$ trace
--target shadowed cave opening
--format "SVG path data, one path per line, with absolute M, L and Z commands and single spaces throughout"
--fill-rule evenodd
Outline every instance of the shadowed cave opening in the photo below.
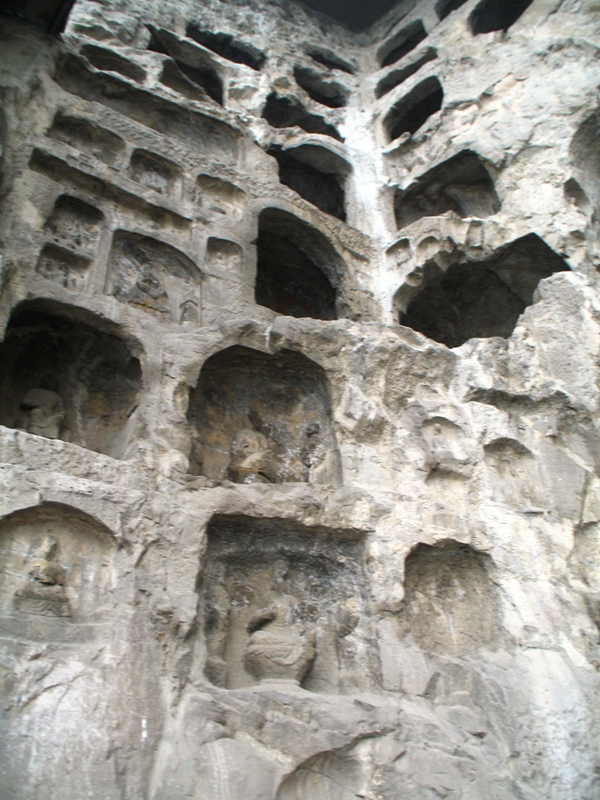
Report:
M 541 280 L 557 272 L 570 270 L 568 264 L 535 234 L 528 234 L 501 249 L 490 257 L 481 261 L 456 263 L 444 272 L 432 261 L 423 268 L 423 288 L 405 305 L 406 309 L 400 313 L 400 324 L 412 328 L 430 338 L 451 348 L 459 346 L 471 338 L 509 337 L 526 307 L 532 304 L 536 287 Z M 400 301 L 401 289 L 396 299 Z
M 470 216 L 485 217 L 498 213 L 500 206 L 500 202 L 496 194 L 493 181 L 479 156 L 471 150 L 465 150 L 433 168 L 421 176 L 405 190 L 397 190 L 394 205 L 397 228 L 402 228 L 423 217 L 436 216 L 452 211 L 462 218 Z
M 267 152 L 278 161 L 280 181 L 295 191 L 306 200 L 325 212 L 343 221 L 346 220 L 344 180 L 349 171 L 349 165 L 342 159 L 324 148 L 310 145 L 304 145 L 293 149 L 285 150 L 274 145 Z
M 310 113 L 304 108 L 300 102 L 286 97 L 281 97 L 272 92 L 268 97 L 261 116 L 274 128 L 285 128 L 297 126 L 309 133 L 315 133 L 329 136 L 343 142 L 342 137 L 334 126 L 326 122 L 324 118 Z
M 592 213 L 592 218 L 596 223 L 600 212 L 600 112 L 596 112 L 582 122 L 572 140 L 569 150 L 571 159 L 577 180 L 572 178 L 565 184 L 565 189 L 581 209 L 588 213 Z
M 186 36 L 230 61 L 246 65 L 257 71 L 261 69 L 266 60 L 266 55 L 252 46 L 235 41 L 231 35 L 223 33 L 214 33 L 200 28 L 194 23 L 189 23 L 186 28 Z
M 531 4 L 534 0 L 504 0 L 500 3 L 495 0 L 483 0 L 474 10 L 470 18 L 470 27 L 474 35 L 482 34 L 501 30 L 506 31 L 515 23 Z
M 435 6 L 436 13 L 440 21 L 448 17 L 451 13 L 464 5 L 467 0 L 438 0 Z
M 141 364 L 120 336 L 102 329 L 100 321 L 69 306 L 32 301 L 21 304 L 12 314 L 0 350 L 0 362 L 4 366 L 0 383 L 0 424 L 53 439 L 61 439 L 116 458 L 122 458 L 129 436 L 129 420 L 135 409 L 141 384 Z
M 381 68 L 394 64 L 418 46 L 427 36 L 427 32 L 424 27 L 422 22 L 419 20 L 412 23 L 403 29 L 384 45 L 380 50 L 378 54 Z
M 190 391 L 188 417 L 193 433 L 190 472 L 212 479 L 228 479 L 239 484 L 299 482 L 337 483 L 339 479 L 339 457 L 332 427 L 329 394 L 326 375 L 321 367 L 300 353 L 284 350 L 271 354 L 236 345 L 211 356 L 203 365 L 196 387 Z
M 276 209 L 266 209 L 260 214 L 257 244 L 257 272 L 255 290 L 256 303 L 288 316 L 330 320 L 337 318 L 336 305 L 337 294 L 334 286 L 338 281 L 341 273 L 339 256 L 324 235 L 306 223 L 290 214 Z
M 320 104 L 332 108 L 339 108 L 345 106 L 347 102 L 344 89 L 336 82 L 324 79 L 321 75 L 308 68 L 296 66 L 294 69 L 294 76 L 297 83 L 308 94 L 311 99 Z
M 412 63 L 400 69 L 393 70 L 380 80 L 376 87 L 375 94 L 378 99 L 388 93 L 394 88 L 402 83 L 417 72 L 427 63 L 437 58 L 437 50 L 431 47 L 426 49 L 418 59 Z
M 391 108 L 384 121 L 384 125 L 387 131 L 390 141 L 394 141 L 404 133 L 415 134 L 432 115 L 441 109 L 444 96 L 442 87 L 437 77 L 430 77 L 421 82 Z

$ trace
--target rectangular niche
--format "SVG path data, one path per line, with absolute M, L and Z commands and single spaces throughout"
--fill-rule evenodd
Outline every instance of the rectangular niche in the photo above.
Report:
M 302 686 L 305 690 L 322 693 L 352 693 L 373 690 L 373 680 L 378 672 L 378 661 L 370 624 L 369 605 L 364 578 L 364 537 L 356 531 L 309 527 L 287 520 L 219 516 L 209 523 L 206 563 L 200 586 L 206 654 L 205 675 L 214 684 L 230 689 L 258 686 L 265 688 L 279 687 L 284 691 Z

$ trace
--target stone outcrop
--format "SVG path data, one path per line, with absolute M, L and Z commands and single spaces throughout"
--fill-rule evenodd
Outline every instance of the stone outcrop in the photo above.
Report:
M 600 490 L 598 357 L 600 346 L 600 171 L 598 81 L 600 30 L 597 4 L 575 0 L 403 0 L 366 31 L 353 31 L 293 1 L 77 0 L 61 38 L 13 18 L 0 16 L 0 657 L 2 704 L 0 783 L 2 800 L 105 798 L 109 800 L 379 800 L 451 798 L 458 800 L 597 800 L 599 789 Z

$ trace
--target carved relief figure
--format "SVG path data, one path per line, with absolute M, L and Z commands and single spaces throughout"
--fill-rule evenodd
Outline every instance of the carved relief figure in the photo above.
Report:
M 275 464 L 274 455 L 269 445 L 269 441 L 266 436 L 251 429 L 242 429 L 236 432 L 232 440 L 230 452 L 231 458 L 228 471 L 230 479 L 237 483 L 268 483 L 273 481 Z
M 248 622 L 248 630 L 251 634 L 245 649 L 244 662 L 246 670 L 260 682 L 276 680 L 299 684 L 307 675 L 316 657 L 315 638 L 313 633 L 307 630 L 298 618 L 298 604 L 295 597 L 283 595 L 268 607 L 257 612 Z
M 21 415 L 16 422 L 16 427 L 29 433 L 54 439 L 60 438 L 61 431 L 65 416 L 65 411 L 61 398 L 55 392 L 39 388 L 34 388 L 27 393 L 20 404 Z
M 37 557 L 28 566 L 28 578 L 25 586 L 17 591 L 14 596 L 14 608 L 22 613 L 35 614 L 44 616 L 71 617 L 71 610 L 68 598 L 64 587 L 65 573 L 59 559 L 59 545 L 55 537 L 47 536 L 43 540 Z

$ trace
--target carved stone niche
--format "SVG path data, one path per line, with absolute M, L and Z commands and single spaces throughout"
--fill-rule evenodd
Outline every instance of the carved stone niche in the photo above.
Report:
M 214 177 L 203 173 L 197 179 L 194 199 L 201 211 L 212 219 L 217 219 L 223 216 L 227 216 L 237 220 L 242 219 L 246 206 L 246 193 L 233 184 L 220 178 Z
M 103 213 L 93 206 L 75 197 L 62 194 L 57 200 L 44 226 L 44 234 L 47 240 L 41 252 L 36 271 L 44 277 L 72 290 L 81 290 L 84 286 L 89 269 L 97 247 L 104 219 Z
M 570 150 L 570 155 L 576 178 L 570 178 L 565 187 L 567 193 L 584 212 L 593 214 L 593 220 L 597 223 L 600 216 L 600 146 L 598 142 L 598 131 L 600 127 L 600 112 L 597 111 L 585 120 L 579 127 L 571 143 Z
M 363 566 L 363 538 L 355 531 L 308 528 L 288 520 L 222 516 L 213 518 L 209 525 L 206 564 L 199 589 L 202 605 L 205 652 L 205 674 L 212 683 L 230 689 L 259 685 L 265 687 L 277 685 L 285 690 L 299 687 L 321 693 L 351 693 L 369 690 L 378 672 L 378 661 L 370 630 Z
M 12 314 L 0 350 L 0 362 L 3 366 L 0 378 L 0 424 L 50 438 L 58 438 L 116 458 L 122 458 L 129 439 L 141 381 L 140 363 L 123 339 L 113 333 L 101 329 L 99 320 L 70 306 L 32 301 L 21 304 Z
M 114 295 L 119 302 L 126 303 L 171 321 L 178 322 L 199 322 L 199 310 L 201 306 L 201 273 L 195 264 L 185 255 L 170 245 L 150 237 L 126 231 L 117 231 L 114 236 L 110 255 L 106 289 L 107 294 Z
M 481 261 L 458 260 L 445 270 L 433 259 L 427 262 L 401 287 L 396 296 L 395 303 L 400 312 L 399 317 L 400 324 L 409 327 L 451 348 L 459 346 L 471 338 L 510 337 L 523 311 L 534 302 L 534 293 L 540 281 L 558 272 L 570 270 L 568 264 L 534 233 L 513 241 Z
M 330 403 L 326 377 L 322 368 L 301 354 L 285 350 L 273 355 L 235 345 L 209 358 L 203 367 L 197 384 L 190 394 L 188 418 L 195 433 L 191 457 L 191 472 L 213 479 L 229 479 L 239 483 L 278 483 L 289 482 L 340 483 L 339 455 L 332 425 Z
M 418 544 L 408 555 L 405 565 L 405 616 L 410 635 L 424 651 L 440 653 L 445 655 L 462 656 L 485 649 L 494 650 L 503 643 L 504 637 L 500 619 L 500 609 L 496 586 L 492 579 L 493 562 L 490 557 L 454 540 L 445 540 L 434 545 Z
M 159 193 L 164 194 L 177 200 L 181 199 L 183 179 L 183 172 L 179 166 L 171 161 L 148 151 L 138 149 L 133 152 L 129 166 L 129 178 Z
M 113 557 L 116 549 L 113 538 L 106 528 L 82 512 L 61 504 L 45 504 L 14 513 L 0 521 L 0 632 L 10 639 L 38 639 L 68 643 L 84 642 L 99 635 L 99 624 L 110 621 L 114 583 Z

